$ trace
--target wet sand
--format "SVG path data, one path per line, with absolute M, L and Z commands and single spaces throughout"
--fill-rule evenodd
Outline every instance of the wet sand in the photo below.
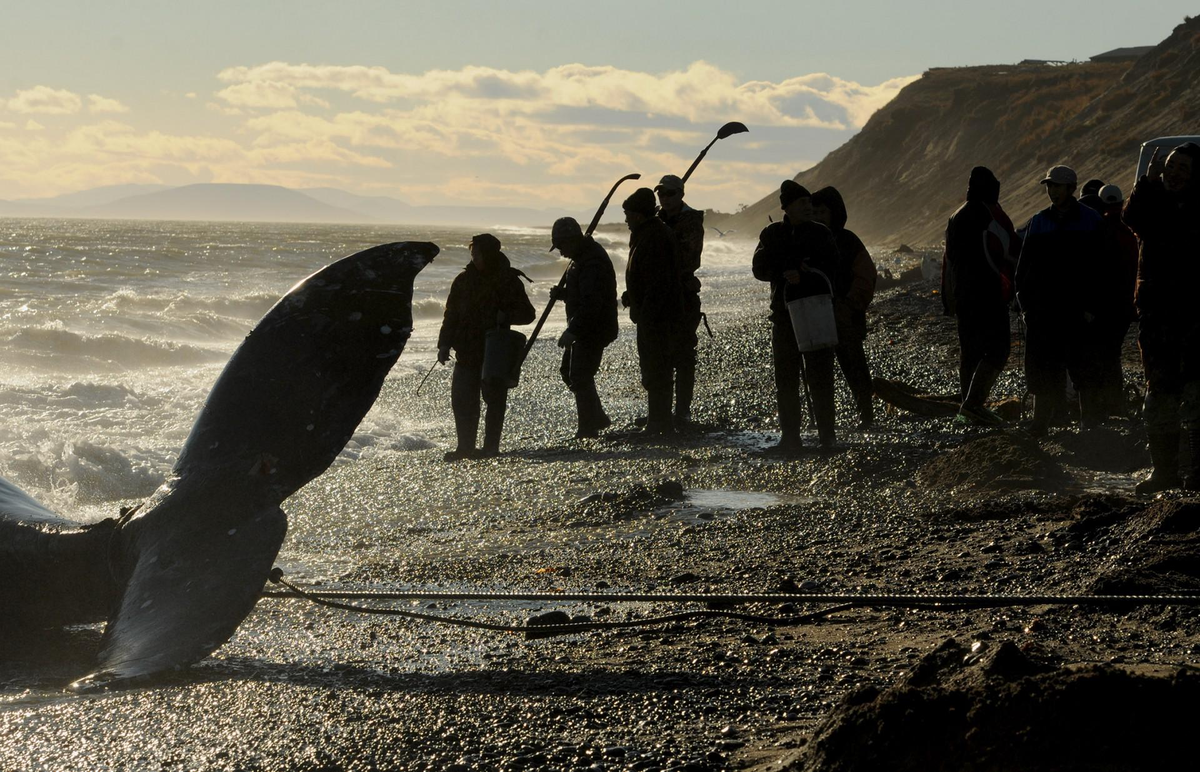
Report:
M 377 409 L 420 418 L 435 448 L 382 454 L 337 466 L 285 503 L 291 526 L 279 563 L 293 581 L 352 588 L 613 591 L 772 592 L 800 587 L 821 592 L 1078 593 L 1161 581 L 1158 590 L 1200 590 L 1195 567 L 1120 573 L 1168 537 L 1136 528 L 1146 503 L 1124 499 L 1147 460 L 1129 423 L 1086 437 L 1066 427 L 1038 444 L 1018 430 L 997 434 L 879 409 L 878 429 L 862 433 L 839 375 L 839 448 L 782 460 L 759 452 L 776 437 L 765 286 L 729 276 L 709 282 L 704 293 L 717 339 L 701 341 L 697 419 L 707 430 L 664 443 L 625 436 L 643 405 L 629 329 L 607 354 L 599 387 L 620 431 L 596 441 L 574 442 L 573 404 L 558 378 L 556 352 L 548 341 L 537 348 L 511 401 L 502 458 L 443 465 L 441 455 L 453 441 L 448 405 L 449 373 L 436 373 L 418 398 L 419 374 L 390 379 Z M 6 643 L 0 669 L 0 769 L 457 770 L 576 769 L 642 770 L 799 769 L 822 722 L 843 702 L 894 688 L 948 638 L 1041 651 L 1056 663 L 1147 664 L 1174 672 L 1200 660 L 1200 615 L 1194 609 L 1146 608 L 1121 613 L 1051 606 L 967 611 L 857 609 L 794 628 L 710 619 L 533 641 L 510 635 L 347 614 L 292 600 L 263 600 L 230 643 L 202 663 L 146 688 L 80 697 L 59 690 L 87 667 L 97 632 L 50 633 L 31 644 Z M 868 351 L 876 376 L 898 378 L 936 393 L 955 389 L 954 321 L 942 317 L 933 285 L 917 283 L 882 291 L 873 306 Z M 406 609 L 516 623 L 552 609 L 597 620 L 653 616 L 678 608 L 659 604 L 438 602 L 399 605 Z M 1010 369 L 998 386 L 1005 396 L 1019 397 L 1022 379 Z M 676 481 L 692 499 L 645 495 Z M 793 608 L 751 607 L 764 615 L 814 610 L 799 597 Z

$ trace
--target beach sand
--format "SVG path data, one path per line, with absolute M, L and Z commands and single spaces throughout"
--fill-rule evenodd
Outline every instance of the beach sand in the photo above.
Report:
M 663 443 L 626 436 L 644 405 L 627 320 L 600 373 L 600 390 L 619 431 L 599 440 L 575 442 L 573 404 L 557 375 L 557 349 L 539 343 L 512 395 L 501 458 L 443 465 L 441 455 L 451 444 L 448 371 L 435 373 L 418 398 L 419 372 L 389 379 L 377 410 L 428 419 L 424 433 L 434 446 L 336 465 L 285 504 L 291 526 L 279 563 L 292 581 L 350 588 L 716 592 L 929 593 L 1065 593 L 1200 590 L 1190 503 L 1173 494 L 1155 503 L 1127 498 L 1147 462 L 1134 427 L 1124 424 L 1087 437 L 1065 427 L 1038 444 L 1019 430 L 991 432 L 882 409 L 876 431 L 861 432 L 839 374 L 839 445 L 835 452 L 780 460 L 759 452 L 776 437 L 765 285 L 729 276 L 704 289 L 716 339 L 702 338 L 696 420 L 708 430 Z M 786 627 L 713 619 L 542 640 L 322 609 L 302 601 L 267 599 L 212 658 L 147 688 L 81 697 L 57 691 L 88 666 L 96 630 L 48 634 L 0 659 L 0 769 L 457 770 L 577 769 L 676 770 L 819 768 L 931 769 L 919 741 L 950 749 L 968 733 L 944 711 L 913 712 L 924 696 L 983 688 L 957 671 L 1014 647 L 1037 667 L 987 673 L 1010 684 L 1077 663 L 1098 663 L 1099 673 L 1145 665 L 1158 684 L 1186 683 L 1200 656 L 1200 616 L 1195 609 L 1150 607 L 1126 611 L 1047 606 L 969 610 L 854 609 L 804 626 Z M 871 311 L 868 351 L 875 373 L 939 393 L 954 391 L 956 356 L 953 320 L 942 317 L 932 283 L 910 283 L 882 291 Z M 397 605 L 408 610 L 517 623 L 553 609 L 600 621 L 653 616 L 683 607 L 667 604 L 438 602 Z M 1137 711 L 1127 690 L 1061 704 L 1063 712 L 1088 707 L 1119 717 Z M 1094 740 L 1140 749 L 1140 738 L 1104 725 Z M 1004 743 L 993 743 L 972 769 L 1005 769 Z M 880 718 L 898 705 L 940 734 Z M 816 610 L 799 596 L 791 608 L 749 606 L 755 614 L 784 615 Z M 998 387 L 1003 396 L 1020 396 L 1017 355 Z M 1064 768 L 1052 742 L 1044 742 L 1035 769 Z M 1013 720 L 1012 733 L 1036 737 L 1038 729 Z

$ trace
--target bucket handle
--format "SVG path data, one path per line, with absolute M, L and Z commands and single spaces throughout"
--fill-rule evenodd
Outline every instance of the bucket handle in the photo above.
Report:
M 816 268 L 808 268 L 807 271 L 816 274 L 826 281 L 829 288 L 829 295 L 833 296 L 833 288 L 832 283 L 826 273 Z M 787 297 L 787 288 L 792 285 L 784 284 L 783 291 L 785 305 L 789 301 Z

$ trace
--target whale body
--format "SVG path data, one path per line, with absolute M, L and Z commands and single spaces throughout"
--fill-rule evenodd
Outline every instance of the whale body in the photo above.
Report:
M 229 639 L 257 602 L 285 535 L 287 519 L 280 506 L 285 499 L 332 464 L 378 396 L 384 380 L 412 333 L 412 281 L 440 250 L 430 242 L 401 242 L 373 247 L 337 261 L 301 281 L 282 297 L 241 343 L 215 383 L 166 481 L 146 500 L 115 518 L 83 526 L 47 508 L 6 480 L 0 479 L 0 635 L 65 625 L 106 621 L 95 670 L 71 685 L 80 690 L 117 685 L 201 660 Z

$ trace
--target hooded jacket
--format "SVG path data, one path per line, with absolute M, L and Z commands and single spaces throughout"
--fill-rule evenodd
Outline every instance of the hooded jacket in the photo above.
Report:
M 453 281 L 447 298 L 443 323 L 438 336 L 438 348 L 450 347 L 455 350 L 458 362 L 468 365 L 483 364 L 485 332 L 498 326 L 497 315 L 503 312 L 505 325 L 522 325 L 531 323 L 535 317 L 535 312 L 522 283 L 523 272 L 512 267 L 508 258 L 503 252 L 484 253 L 482 271 L 471 261 Z
M 618 338 L 617 301 L 615 271 L 609 254 L 588 235 L 579 254 L 574 257 L 566 273 L 566 295 L 565 306 L 569 331 L 581 342 L 590 345 L 604 347 Z
M 1021 244 L 1010 219 L 998 203 L 1000 183 L 986 167 L 974 167 L 969 178 L 966 200 L 949 219 L 946 231 L 943 260 L 941 298 L 946 315 L 955 315 L 961 307 L 969 307 L 973 310 L 996 309 L 1006 306 L 1011 299 L 1017 258 L 1020 254 Z
M 796 298 L 829 293 L 838 262 L 837 245 L 830 230 L 820 223 L 810 221 L 794 225 L 786 214 L 782 221 L 769 224 L 760 234 L 759 241 L 752 259 L 752 269 L 754 278 L 771 283 L 771 319 L 778 324 L 790 324 L 785 302 Z M 782 275 L 789 270 L 801 271 L 799 284 L 790 285 Z
M 848 218 L 844 200 L 836 188 L 829 186 L 812 193 L 813 206 L 825 205 L 832 214 L 830 228 L 833 235 L 839 256 L 833 277 L 835 302 L 834 307 L 839 341 L 862 340 L 866 334 L 866 310 L 873 299 L 877 278 L 877 269 L 868 251 L 856 234 L 844 227 Z

